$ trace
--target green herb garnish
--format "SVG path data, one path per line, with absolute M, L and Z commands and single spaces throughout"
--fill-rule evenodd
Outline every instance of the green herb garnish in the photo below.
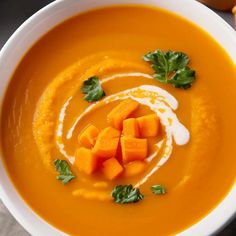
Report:
M 160 185 L 153 185 L 151 188 L 151 192 L 152 190 L 153 194 L 159 195 L 162 195 L 166 193 L 166 190 L 164 186 Z
M 120 204 L 133 203 L 137 202 L 143 199 L 145 197 L 139 192 L 141 191 L 137 188 L 133 188 L 133 186 L 131 185 L 119 185 L 115 187 L 112 192 L 112 197 L 114 198 L 115 202 Z
M 105 93 L 102 88 L 98 77 L 97 76 L 93 76 L 83 82 L 83 84 L 81 88 L 82 93 L 86 94 L 84 98 L 86 100 L 89 102 L 97 101 L 100 100 L 104 95 L 105 97 Z
M 56 169 L 59 173 L 60 175 L 57 176 L 57 179 L 61 181 L 63 184 L 67 184 L 69 182 L 73 179 L 75 178 L 75 174 L 74 176 L 72 172 L 70 169 L 70 167 L 67 161 L 63 160 L 60 160 L 58 159 L 54 161 L 54 164 Z
M 181 52 L 177 52 L 168 50 L 169 51 L 164 52 L 159 49 L 153 52 L 150 52 L 143 57 L 144 60 L 151 63 L 151 66 L 155 72 L 154 77 L 157 80 L 162 83 L 168 84 L 169 83 L 173 85 L 173 86 L 177 88 L 181 88 L 185 89 L 190 88 L 192 84 L 195 80 L 195 71 L 188 67 L 189 62 L 189 58 L 185 53 Z

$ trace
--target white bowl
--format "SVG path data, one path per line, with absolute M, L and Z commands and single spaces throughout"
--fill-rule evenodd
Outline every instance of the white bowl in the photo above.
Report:
M 227 52 L 236 64 L 236 34 L 234 30 L 216 14 L 201 4 L 193 0 L 184 1 L 180 0 L 92 0 L 57 0 L 42 9 L 26 21 L 11 37 L 0 52 L 0 73 L 1 77 L 0 88 L 0 107 L 2 103 L 6 89 L 13 73 L 21 59 L 30 47 L 43 35 L 59 23 L 79 13 L 87 11 L 95 8 L 120 4 L 142 4 L 160 7 L 166 9 L 184 17 L 200 26 L 216 39 Z M 57 236 L 65 234 L 47 223 L 31 210 L 16 191 L 5 169 L 1 159 L 0 160 L 0 196 L 5 205 L 17 220 L 27 231 L 33 235 L 46 236 Z M 234 186 L 230 192 L 220 204 L 208 215 L 194 225 L 179 234 L 182 236 L 192 235 L 190 236 L 202 236 L 211 235 L 215 233 L 227 223 L 234 215 L 236 211 L 236 206 L 235 202 L 236 196 L 236 186 Z

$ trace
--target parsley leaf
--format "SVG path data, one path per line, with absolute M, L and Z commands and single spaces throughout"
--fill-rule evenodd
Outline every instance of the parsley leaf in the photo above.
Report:
M 59 176 L 58 174 L 57 179 L 61 181 L 63 184 L 67 184 L 69 182 L 73 179 L 75 178 L 75 177 L 72 172 L 71 173 L 70 167 L 67 161 L 63 160 L 60 160 L 58 159 L 54 161 L 54 164 L 56 169 L 59 173 Z
M 184 67 L 176 72 L 176 73 L 173 77 L 173 79 L 168 82 L 172 84 L 177 88 L 182 88 L 186 89 L 191 87 L 191 85 L 195 79 L 195 71 L 192 70 L 188 67 Z
M 120 204 L 133 203 L 137 202 L 143 199 L 144 197 L 140 192 L 138 188 L 133 188 L 133 186 L 131 185 L 119 185 L 115 187 L 112 192 L 112 197 L 114 198 L 115 202 Z
M 104 95 L 105 97 L 105 93 L 102 88 L 98 77 L 97 76 L 93 76 L 83 82 L 83 84 L 81 88 L 81 92 L 84 94 L 86 94 L 84 98 L 86 100 L 89 102 L 97 101 L 101 99 Z
M 177 88 L 181 88 L 185 89 L 190 88 L 192 84 L 195 80 L 195 71 L 188 67 L 189 62 L 189 58 L 188 57 L 185 53 L 181 52 L 170 51 L 163 52 L 163 51 L 159 49 L 155 51 L 147 53 L 143 58 L 146 61 L 151 63 L 151 66 L 155 72 L 154 76 L 155 80 L 156 78 L 159 82 L 167 84 L 169 83 L 173 85 L 173 86 Z
M 160 185 L 153 185 L 151 188 L 151 192 L 152 190 L 153 194 L 159 195 L 162 195 L 166 193 L 166 190 L 164 186 Z

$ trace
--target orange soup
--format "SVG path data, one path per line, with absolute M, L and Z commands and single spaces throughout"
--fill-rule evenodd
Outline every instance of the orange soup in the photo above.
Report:
M 163 10 L 139 6 L 117 6 L 84 13 L 62 23 L 43 36 L 26 54 L 15 71 L 5 97 L 1 127 L 1 140 L 5 165 L 16 188 L 24 200 L 38 215 L 57 228 L 71 235 L 86 236 L 115 236 L 172 235 L 186 229 L 207 215 L 225 196 L 234 184 L 236 164 L 236 148 L 234 144 L 236 125 L 236 101 L 234 97 L 236 89 L 236 75 L 235 66 L 224 50 L 205 32 L 193 24 L 180 17 Z

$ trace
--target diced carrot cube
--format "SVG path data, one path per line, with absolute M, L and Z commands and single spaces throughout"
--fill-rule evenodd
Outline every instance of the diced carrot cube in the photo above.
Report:
M 89 125 L 83 130 L 82 131 L 78 138 L 80 144 L 85 147 L 87 148 L 91 148 L 95 145 L 96 139 L 99 133 L 99 129 L 94 126 L 94 125 L 91 124 Z
M 135 118 L 130 118 L 123 121 L 123 135 L 126 136 L 138 138 L 139 136 L 139 129 L 137 121 Z
M 139 103 L 129 98 L 121 102 L 109 113 L 107 117 L 108 121 L 109 124 L 115 128 L 120 130 L 122 129 L 123 121 L 127 118 L 138 108 L 139 104 Z
M 127 137 L 122 137 L 121 139 L 122 157 L 124 162 L 129 162 L 137 160 L 144 160 L 147 156 L 147 150 L 148 148 L 147 143 L 147 139 L 142 139 Z
M 143 172 L 147 164 L 143 161 L 134 161 L 132 162 L 131 162 L 125 165 L 124 176 L 125 177 L 131 177 L 141 173 L 142 172 Z
M 111 158 L 103 162 L 103 164 L 102 171 L 106 178 L 110 180 L 112 180 L 116 178 L 123 172 L 123 168 L 121 164 L 117 161 L 117 159 L 113 157 L 114 158 Z
M 91 150 L 83 147 L 82 147 L 78 149 L 75 154 L 75 164 L 79 170 L 84 172 L 87 174 L 91 174 L 95 172 L 98 167 L 98 160 L 97 156 L 93 154 Z
M 107 159 L 115 156 L 116 154 L 120 136 L 121 132 L 111 127 L 107 127 L 100 132 L 97 138 L 96 143 L 93 149 L 92 150 L 94 154 L 105 159 Z
M 160 121 L 159 123 L 159 118 L 154 114 L 150 115 L 148 115 L 137 118 L 138 123 L 139 127 L 140 135 L 142 138 L 154 137 L 158 136 Z

